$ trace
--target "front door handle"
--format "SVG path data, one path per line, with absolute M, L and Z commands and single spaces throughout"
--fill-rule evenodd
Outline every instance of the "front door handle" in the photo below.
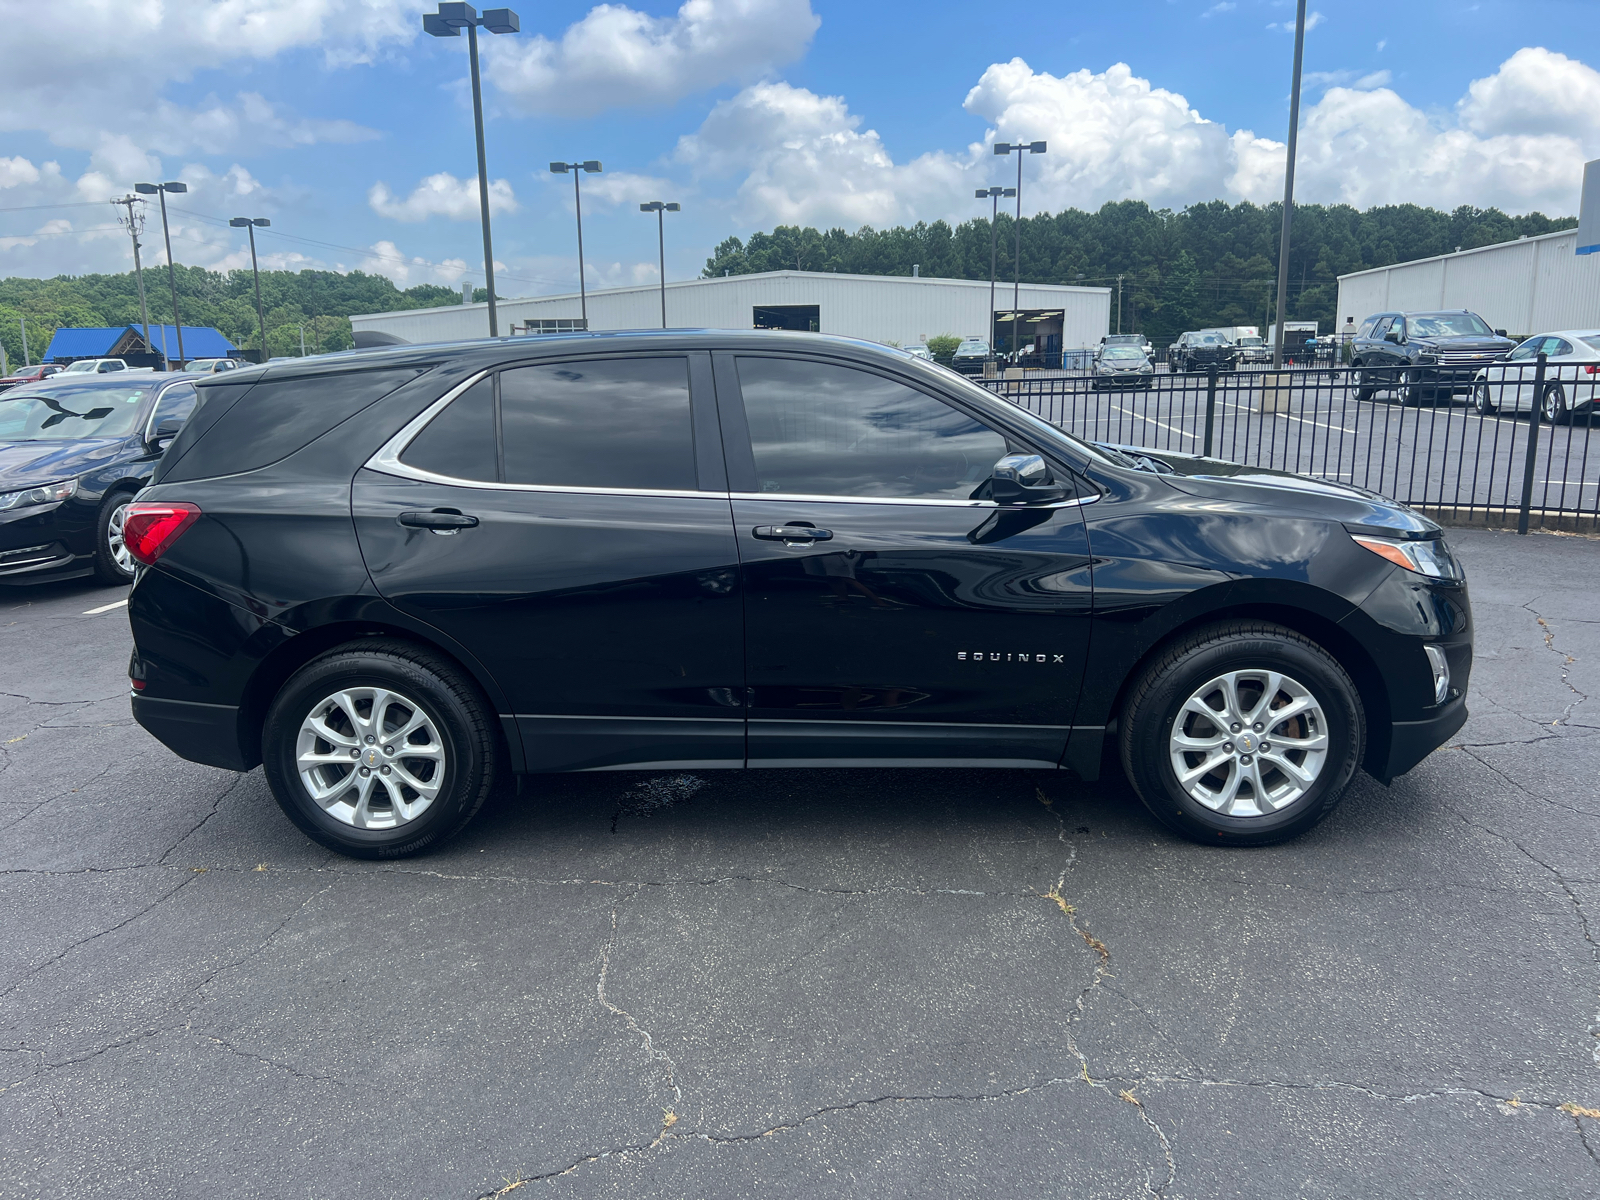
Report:
M 756 526 L 752 531 L 754 537 L 765 540 L 775 540 L 793 543 L 830 540 L 833 536 L 832 531 L 801 525 L 784 525 L 780 526 Z
M 398 519 L 402 526 L 414 528 L 428 529 L 439 534 L 453 534 L 462 529 L 475 527 L 480 523 L 477 517 L 450 510 L 435 510 L 426 512 L 418 511 L 402 512 Z

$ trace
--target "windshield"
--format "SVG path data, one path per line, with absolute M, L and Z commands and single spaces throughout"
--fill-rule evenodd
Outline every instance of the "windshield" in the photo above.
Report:
M 1142 335 L 1136 334 L 1128 335 L 1113 335 L 1109 336 L 1105 339 L 1106 345 L 1139 345 L 1142 341 Z
M 1223 341 L 1219 335 L 1211 334 L 1203 335 L 1196 338 L 1196 343 L 1204 345 L 1215 345 L 1219 344 Z
M 1241 346 L 1255 347 L 1264 345 L 1264 340 L 1259 337 L 1244 337 L 1239 340 L 1238 344 Z
M 0 441 L 71 440 L 85 438 L 126 436 L 137 427 L 142 403 L 156 383 L 108 387 L 96 384 L 65 382 L 63 373 L 55 377 L 64 381 L 36 385 L 20 396 L 16 391 L 0 394 Z
M 1136 346 L 1108 346 L 1101 356 L 1106 359 L 1137 361 L 1144 358 L 1142 351 Z
M 1409 336 L 1432 337 L 1473 336 L 1494 337 L 1493 331 L 1475 314 L 1464 312 L 1451 313 L 1423 313 L 1410 315 L 1407 320 L 1407 332 Z
M 986 354 L 990 351 L 988 344 L 980 340 L 968 340 L 962 342 L 957 349 L 956 354 Z

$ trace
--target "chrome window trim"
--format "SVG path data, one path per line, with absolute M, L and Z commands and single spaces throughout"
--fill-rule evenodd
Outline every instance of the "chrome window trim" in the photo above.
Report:
M 193 389 L 195 385 L 193 379 L 174 379 L 167 382 L 156 390 L 150 412 L 146 422 L 143 439 L 147 444 L 152 440 L 154 428 L 154 418 L 167 391 L 186 383 Z M 199 404 L 199 397 L 196 389 L 196 408 Z M 192 417 L 194 409 L 191 409 L 190 413 Z
M 1003 507 L 991 500 L 961 500 L 926 498 L 883 497 L 731 492 L 729 499 L 746 501 L 767 500 L 788 502 L 825 503 L 875 504 L 996 509 Z M 1066 508 L 1085 505 L 1101 498 L 1098 494 L 1039 505 L 1003 506 L 1007 508 Z

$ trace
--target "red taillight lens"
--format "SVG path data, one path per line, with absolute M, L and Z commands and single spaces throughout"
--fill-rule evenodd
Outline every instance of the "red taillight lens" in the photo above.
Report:
M 181 502 L 134 502 L 127 507 L 123 529 L 124 542 L 131 556 L 145 565 L 151 565 L 203 514 L 197 505 Z
M 1587 374 L 1592 375 L 1600 373 L 1600 364 L 1589 364 L 1584 366 L 1584 372 Z

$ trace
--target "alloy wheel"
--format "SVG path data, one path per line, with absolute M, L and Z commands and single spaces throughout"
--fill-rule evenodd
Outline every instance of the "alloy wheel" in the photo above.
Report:
M 107 542 L 110 555 L 119 570 L 131 576 L 134 572 L 134 560 L 126 545 L 124 528 L 127 510 L 132 497 L 127 497 L 113 507 L 108 515 L 107 526 Z
M 1547 385 L 1543 394 L 1542 403 L 1542 415 L 1545 422 L 1551 424 L 1559 422 L 1566 415 L 1566 407 L 1564 391 L 1559 384 Z
M 447 767 L 445 747 L 435 722 L 417 703 L 400 693 L 381 687 L 355 687 L 335 692 L 315 704 L 301 724 L 296 747 L 296 769 L 308 795 L 325 813 L 344 824 L 363 829 L 392 829 L 421 817 L 439 795 Z
M 1330 747 L 1327 719 L 1317 698 L 1302 684 L 1281 672 L 1263 669 L 1227 672 L 1203 684 L 1183 703 L 1171 727 L 1168 755 L 1179 786 L 1193 799 L 1214 812 L 1231 817 L 1258 817 L 1275 813 L 1303 798 L 1319 777 Z

